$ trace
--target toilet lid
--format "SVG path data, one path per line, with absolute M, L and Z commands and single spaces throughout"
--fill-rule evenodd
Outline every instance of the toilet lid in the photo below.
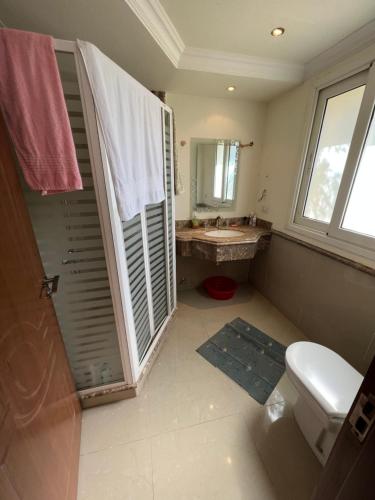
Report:
M 286 354 L 286 360 L 287 366 L 322 408 L 329 417 L 345 418 L 352 404 L 361 384 L 363 379 L 362 375 L 335 352 L 321 345 L 311 342 L 300 341 L 290 345 L 287 349 Z

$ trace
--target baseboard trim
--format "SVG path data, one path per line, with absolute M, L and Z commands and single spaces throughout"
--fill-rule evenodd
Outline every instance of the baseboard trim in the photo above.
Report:
M 122 400 L 131 398 L 136 397 L 136 386 L 130 386 L 125 384 L 121 386 L 117 386 L 113 388 L 103 389 L 98 388 L 98 390 L 89 394 L 80 395 L 80 401 L 82 408 L 89 408 Z

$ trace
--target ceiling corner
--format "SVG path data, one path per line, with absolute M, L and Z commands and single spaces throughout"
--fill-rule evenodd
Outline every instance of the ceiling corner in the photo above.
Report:
M 305 80 L 328 68 L 333 65 L 338 63 L 360 51 L 375 43 L 375 19 L 360 28 L 314 58 L 305 65 Z
M 175 67 L 177 68 L 180 60 L 181 55 L 185 49 L 185 45 L 174 25 L 162 5 L 158 0 L 124 0 L 142 23 Z

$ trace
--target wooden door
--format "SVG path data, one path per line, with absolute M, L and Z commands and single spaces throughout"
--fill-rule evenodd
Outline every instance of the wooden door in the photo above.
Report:
M 72 500 L 76 498 L 80 432 L 80 405 L 76 394 L 52 301 L 48 298 L 40 298 L 41 284 L 44 272 L 17 174 L 13 149 L 0 113 L 0 500 Z
M 360 441 L 357 436 L 353 433 L 352 424 L 349 420 L 362 394 L 367 398 L 371 395 L 375 397 L 375 357 L 369 368 L 354 402 L 337 439 L 333 449 L 324 468 L 312 500 L 369 500 L 375 498 L 374 476 L 375 472 L 375 425 L 368 426 L 369 430 L 364 440 Z M 369 402 L 365 411 L 366 417 L 374 418 L 375 406 Z M 353 421 L 358 422 L 357 418 Z

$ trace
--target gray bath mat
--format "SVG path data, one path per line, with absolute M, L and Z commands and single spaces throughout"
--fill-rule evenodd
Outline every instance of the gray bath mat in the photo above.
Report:
M 264 404 L 282 376 L 285 370 L 285 347 L 255 327 L 240 318 L 236 318 L 225 326 L 201 346 L 197 350 L 205 359 L 218 368 L 240 385 L 259 403 Z

